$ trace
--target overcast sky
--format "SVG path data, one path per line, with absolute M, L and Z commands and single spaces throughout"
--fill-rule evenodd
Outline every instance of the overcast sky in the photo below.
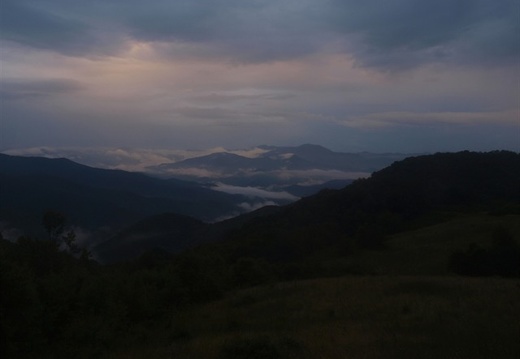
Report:
M 39 146 L 129 147 L 150 148 L 207 148 L 216 146 L 243 148 L 261 144 L 284 145 L 315 143 L 340 151 L 408 152 L 506 149 L 520 151 L 520 0 L 120 0 L 0 0 L 1 121 L 0 150 Z

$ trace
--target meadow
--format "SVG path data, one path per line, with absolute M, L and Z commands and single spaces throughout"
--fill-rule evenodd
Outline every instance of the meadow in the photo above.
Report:
M 112 354 L 107 358 L 214 358 L 218 359 L 265 358 L 328 358 L 332 359 L 415 358 L 518 358 L 520 353 L 520 281 L 516 279 L 415 276 L 347 276 L 347 277 L 280 283 L 234 291 L 217 301 L 172 312 L 174 327 L 170 329 L 170 341 L 157 346 L 131 345 Z
M 267 358 L 328 358 L 332 359 L 413 358 L 520 358 L 520 279 L 514 278 L 457 276 L 450 272 L 448 265 L 451 254 L 472 245 L 489 246 L 500 229 L 506 227 L 515 238 L 520 234 L 519 215 L 498 216 L 486 214 L 474 214 L 459 217 L 445 222 L 393 235 L 385 241 L 385 247 L 375 250 L 361 250 L 350 256 L 334 256 L 329 252 L 318 253 L 311 261 L 322 262 L 322 270 L 329 273 L 356 272 L 360 274 L 344 274 L 331 278 L 267 283 L 261 286 L 229 291 L 219 300 L 171 310 L 171 328 L 156 335 L 161 338 L 160 344 L 144 347 L 140 344 L 118 351 L 107 357 L 111 359 L 164 358 L 207 358 L 224 359 Z

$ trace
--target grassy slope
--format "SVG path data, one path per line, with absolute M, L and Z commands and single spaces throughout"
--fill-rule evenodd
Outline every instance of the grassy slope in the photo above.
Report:
M 230 292 L 222 300 L 173 312 L 172 328 L 157 334 L 168 338 L 159 345 L 128 347 L 114 354 L 110 358 L 334 358 L 520 358 L 520 281 L 516 279 L 484 278 L 466 278 L 449 275 L 446 269 L 447 259 L 453 251 L 465 249 L 470 242 L 488 245 L 497 226 L 508 228 L 516 238 L 520 238 L 520 216 L 473 215 L 393 236 L 384 250 L 363 252 L 327 263 L 331 266 L 357 267 L 361 272 L 371 272 L 378 275 L 350 276 L 276 284 Z
M 330 262 L 329 266 L 351 268 L 354 272 L 380 274 L 429 275 L 448 275 L 448 259 L 453 252 L 467 249 L 472 242 L 485 247 L 491 245 L 494 235 L 498 228 L 504 228 L 510 231 L 514 238 L 520 241 L 520 215 L 512 215 L 496 216 L 484 214 L 473 214 L 475 215 L 464 216 L 445 222 L 411 231 L 400 233 L 390 237 L 385 244 L 385 248 L 380 250 L 367 250 L 359 252 L 349 257 L 339 258 Z
M 372 277 L 349 277 L 285 283 L 234 292 L 222 300 L 177 313 L 175 318 L 180 332 L 185 334 L 182 339 L 172 340 L 170 344 L 151 348 L 129 347 L 111 357 L 114 358 L 237 358 L 254 357 L 251 351 L 248 356 L 236 354 L 222 355 L 224 348 L 241 348 L 248 342 L 250 348 L 256 347 L 258 351 L 278 351 L 281 355 L 262 356 L 258 358 L 430 358 L 517 358 L 520 353 L 520 322 L 520 285 L 518 281 L 493 278 L 479 279 L 435 277 L 376 276 Z

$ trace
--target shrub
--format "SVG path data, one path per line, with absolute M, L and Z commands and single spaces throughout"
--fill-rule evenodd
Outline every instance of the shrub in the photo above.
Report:
M 458 274 L 472 276 L 490 276 L 495 275 L 507 277 L 520 277 L 520 246 L 514 239 L 511 233 L 503 228 L 497 228 L 493 236 L 493 242 L 491 246 L 487 248 L 473 243 L 470 244 L 466 251 L 459 251 L 452 254 L 449 261 L 449 266 L 450 270 Z

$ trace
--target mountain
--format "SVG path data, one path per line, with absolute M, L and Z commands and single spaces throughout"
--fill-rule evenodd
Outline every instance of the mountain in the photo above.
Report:
M 318 145 L 305 144 L 300 146 L 294 147 L 261 146 L 245 155 L 229 152 L 218 152 L 207 155 L 189 158 L 185 160 L 148 167 L 147 171 L 154 175 L 165 178 L 178 178 L 205 183 L 220 183 L 228 185 L 243 187 L 255 187 L 270 191 L 282 191 L 294 194 L 299 193 L 306 195 L 314 194 L 334 181 L 347 181 L 369 176 L 373 172 L 407 156 L 402 154 L 341 153 L 335 152 Z
M 232 149 L 218 148 L 202 150 L 157 150 L 118 148 L 31 148 L 6 151 L 9 155 L 38 156 L 63 160 L 67 158 L 81 164 L 97 168 L 135 171 L 164 179 L 180 179 L 218 188 L 220 184 L 242 187 L 254 187 L 270 192 L 283 192 L 306 195 L 315 194 L 329 181 L 347 181 L 369 176 L 373 172 L 407 156 L 403 154 L 386 153 L 382 154 L 360 153 L 347 153 L 335 152 L 318 145 L 306 144 L 297 147 L 262 146 L 246 149 Z M 289 203 L 268 196 L 263 198 L 279 205 Z M 302 188 L 295 190 L 295 185 Z
M 228 248 L 236 248 L 237 254 L 274 260 L 289 260 L 306 257 L 332 246 L 348 248 L 352 246 L 377 247 L 391 234 L 416 226 L 443 220 L 455 213 L 470 211 L 516 211 L 520 202 L 520 170 L 519 153 L 501 151 L 485 153 L 461 152 L 411 157 L 393 164 L 372 174 L 370 178 L 357 180 L 350 184 L 341 181 L 315 186 L 287 186 L 286 190 L 301 196 L 310 194 L 304 190 L 318 191 L 324 187 L 339 189 L 327 189 L 283 207 L 268 207 L 233 219 L 212 224 L 204 223 L 228 213 L 234 215 L 255 208 L 254 203 L 257 199 L 215 191 L 187 181 L 157 179 L 143 174 L 93 168 L 62 159 L 29 158 L 0 155 L 0 219 L 11 226 L 27 229 L 41 228 L 41 214 L 48 209 L 59 210 L 66 214 L 71 224 L 88 231 L 104 228 L 112 231 L 108 240 L 95 249 L 110 260 L 134 257 L 144 252 L 155 249 L 176 253 L 203 243 L 230 243 Z M 303 153 L 329 153 L 326 149 L 302 146 L 297 149 Z M 243 164 L 241 156 L 227 154 L 212 157 Z M 274 157 L 288 154 L 286 149 L 277 149 Z
M 170 213 L 166 213 L 149 217 L 121 230 L 105 241 L 92 248 L 97 260 L 103 263 L 110 263 L 123 260 L 127 261 L 135 259 L 147 252 L 177 254 L 200 245 L 221 241 L 232 231 L 237 229 L 252 220 L 277 213 L 282 209 L 278 206 L 266 206 L 254 211 L 222 221 L 210 224 L 202 222 L 191 217 Z
M 289 193 L 299 197 L 305 197 L 310 196 L 316 194 L 321 191 L 327 189 L 340 189 L 345 187 L 353 182 L 355 180 L 346 179 L 344 180 L 333 180 L 325 182 L 320 184 L 312 185 L 297 185 L 285 186 L 284 190 Z
M 128 172 L 120 170 L 111 170 L 95 168 L 79 164 L 64 158 L 58 159 L 51 159 L 36 157 L 22 157 L 0 154 L 0 172 L 12 175 L 40 175 L 56 177 L 83 185 L 106 189 L 114 189 L 131 192 L 145 196 L 155 196 L 179 199 L 188 199 L 211 196 L 220 196 L 212 191 L 191 182 L 173 179 L 167 180 L 161 180 L 139 173 Z
M 243 255 L 266 258 L 270 260 L 291 260 L 315 254 L 317 250 L 332 246 L 348 247 L 355 245 L 366 247 L 376 247 L 382 244 L 388 235 L 407 229 L 441 221 L 460 213 L 487 211 L 517 213 L 520 207 L 520 154 L 501 151 L 487 153 L 457 152 L 407 158 L 373 174 L 370 178 L 358 180 L 341 190 L 326 190 L 286 206 L 278 214 L 248 223 L 230 236 L 236 241 L 235 245 Z
M 385 167 L 395 161 L 405 158 L 408 155 L 390 153 L 374 154 L 366 152 L 356 153 L 344 153 L 332 151 L 322 146 L 310 144 L 306 144 L 294 147 L 259 146 L 267 152 L 261 155 L 272 158 L 286 158 L 289 156 L 297 157 L 311 164 L 316 169 L 330 169 L 354 172 L 372 172 Z
M 220 178 L 241 173 L 267 172 L 284 170 L 285 171 L 308 170 L 332 170 L 352 172 L 372 172 L 388 165 L 397 160 L 402 159 L 407 156 L 400 154 L 338 153 L 317 145 L 306 144 L 296 147 L 258 146 L 260 150 L 254 157 L 247 157 L 228 152 L 218 152 L 203 156 L 195 157 L 172 163 L 166 163 L 156 166 L 147 167 L 150 172 L 163 175 L 174 174 L 187 176 L 202 177 L 206 174 L 208 178 L 214 177 Z
M 314 256 L 325 250 L 341 253 L 347 252 L 354 247 L 367 248 L 376 248 L 384 244 L 385 239 L 392 234 L 434 223 L 438 223 L 465 213 L 493 212 L 498 213 L 515 213 L 520 211 L 520 154 L 503 151 L 484 153 L 460 152 L 411 157 L 376 172 L 370 178 L 358 180 L 340 190 L 324 190 L 317 194 L 279 208 L 274 212 L 242 219 L 238 217 L 230 221 L 218 239 L 197 238 L 198 242 L 213 242 L 214 246 L 210 251 L 224 251 L 226 256 L 258 258 L 276 262 L 296 261 Z M 222 224 L 214 224 L 208 227 L 210 232 Z
M 201 220 L 210 221 L 225 214 L 240 211 L 239 203 L 249 200 L 242 196 L 213 191 L 198 184 L 174 179 L 164 180 L 151 177 L 143 174 L 114 170 L 99 169 L 86 166 L 64 159 L 53 159 L 11 156 L 0 154 L 0 219 L 8 224 L 22 228 L 35 228 L 39 226 L 42 214 L 47 208 L 64 212 L 73 224 L 89 230 L 105 226 L 114 227 L 126 225 L 145 217 L 166 212 L 174 212 L 195 217 Z
M 176 253 L 188 248 L 191 248 L 200 242 L 196 240 L 208 235 L 207 230 L 210 225 L 190 217 L 171 213 L 165 213 L 144 219 L 125 229 L 110 239 L 97 246 L 95 250 L 98 259 L 111 262 L 119 260 L 127 260 L 131 258 L 135 258 L 146 252 L 156 250 L 164 251 L 170 253 Z
M 220 176 L 227 175 L 232 175 L 241 172 L 267 172 L 280 169 L 295 170 L 300 170 L 311 169 L 321 165 L 314 164 L 298 156 L 291 154 L 284 155 L 282 154 L 274 156 L 265 154 L 255 158 L 250 158 L 226 152 L 220 152 L 204 156 L 193 158 L 170 164 L 163 164 L 151 169 L 161 172 L 175 171 L 181 169 L 202 169 Z

